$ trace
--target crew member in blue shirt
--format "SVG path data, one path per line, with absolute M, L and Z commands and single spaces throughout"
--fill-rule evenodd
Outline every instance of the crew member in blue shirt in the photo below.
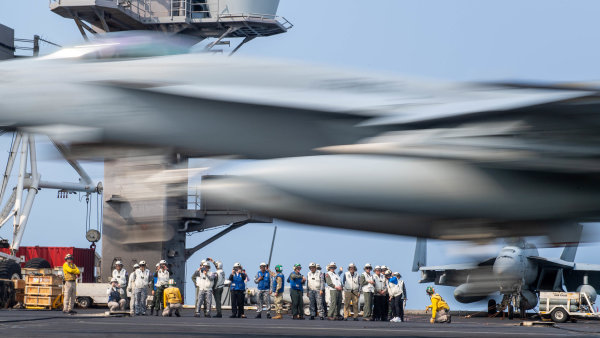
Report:
M 293 319 L 304 319 L 303 307 L 303 285 L 306 281 L 306 278 L 302 275 L 300 271 L 302 267 L 299 263 L 294 265 L 294 270 L 287 279 L 290 284 L 290 294 L 292 302 L 292 311 Z
M 257 297 L 257 312 L 256 319 L 261 318 L 264 303 L 267 307 L 266 310 L 268 319 L 271 319 L 270 309 L 271 311 L 270 290 L 271 281 L 270 277 L 270 273 L 267 269 L 267 264 L 263 262 L 259 265 L 260 270 L 257 274 L 254 281 L 257 285 L 258 292 Z
M 230 286 L 231 290 L 232 314 L 229 318 L 242 318 L 244 315 L 244 307 L 245 287 L 245 283 L 247 279 L 247 275 L 242 272 L 242 268 L 240 263 L 235 263 L 231 275 L 228 277 L 231 282 Z

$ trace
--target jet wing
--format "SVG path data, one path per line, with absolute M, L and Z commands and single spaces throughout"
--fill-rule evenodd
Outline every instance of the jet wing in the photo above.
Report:
M 266 158 L 313 155 L 318 153 L 314 150 L 334 146 L 349 145 L 351 152 L 363 151 L 416 156 L 480 157 L 497 159 L 498 148 L 512 155 L 526 150 L 512 149 L 508 138 L 501 139 L 505 144 L 497 145 L 497 139 L 487 139 L 483 136 L 497 136 L 498 128 L 486 128 L 480 124 L 495 116 L 528 112 L 535 108 L 554 109 L 566 102 L 593 95 L 595 91 L 533 88 L 513 88 L 483 84 L 465 84 L 428 81 L 344 71 L 287 62 L 238 58 L 227 59 L 198 55 L 176 56 L 100 62 L 69 60 L 29 60 L 12 62 L 0 66 L 0 72 L 5 75 L 0 83 L 0 125 L 18 127 L 72 126 L 80 129 L 93 128 L 93 139 L 84 141 L 96 143 L 170 147 L 191 156 L 234 155 L 250 158 Z M 389 138 L 395 149 L 382 148 L 378 137 Z M 476 121 L 479 125 L 468 128 L 459 124 L 467 121 Z M 453 132 L 431 132 L 432 128 L 446 128 L 450 126 Z M 451 151 L 440 151 L 440 146 L 455 149 Z M 371 148 L 361 150 L 363 143 L 370 144 Z M 54 89 L 51 95 L 45 94 L 50 86 Z
M 550 267 L 566 269 L 572 269 L 575 267 L 575 263 L 566 261 L 556 258 L 548 258 L 536 256 L 529 256 L 528 259 L 536 263 L 538 266 L 543 267 Z
M 565 173 L 596 173 L 600 171 L 600 136 L 600 117 L 597 113 L 600 103 L 599 90 L 590 87 L 574 88 L 487 88 L 483 85 L 479 88 L 490 95 L 484 99 L 460 97 L 434 103 L 397 107 L 393 114 L 370 118 L 360 125 L 388 128 L 386 132 L 358 143 L 325 148 L 325 152 L 337 153 L 374 154 L 456 160 L 488 167 L 497 167 L 503 169 L 532 170 Z
M 437 285 L 458 286 L 467 282 L 476 282 L 483 279 L 491 274 L 491 265 L 486 263 L 490 261 L 489 259 L 481 263 L 465 263 L 423 267 L 418 270 L 421 271 L 421 278 L 420 283 L 434 283 Z

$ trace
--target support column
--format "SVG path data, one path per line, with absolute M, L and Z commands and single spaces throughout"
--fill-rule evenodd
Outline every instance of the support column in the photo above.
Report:
M 104 205 L 101 273 L 102 282 L 108 282 L 117 259 L 122 261 L 127 271 L 131 272 L 135 263 L 145 260 L 151 272 L 155 272 L 155 266 L 161 259 L 165 259 L 174 273 L 173 277 L 183 293 L 185 289 L 185 247 L 186 233 L 178 230 L 184 226 L 178 216 L 181 210 L 187 208 L 187 192 L 188 182 L 187 175 L 179 175 L 175 181 L 171 175 L 165 175 L 164 171 L 170 169 L 187 168 L 187 159 L 182 159 L 175 155 L 149 155 L 137 156 L 105 161 L 104 178 Z

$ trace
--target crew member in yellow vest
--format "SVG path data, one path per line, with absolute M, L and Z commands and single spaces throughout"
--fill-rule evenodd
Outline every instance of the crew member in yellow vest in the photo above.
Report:
M 63 292 L 63 313 L 68 313 L 72 315 L 77 313 L 73 309 L 75 301 L 76 295 L 76 281 L 80 274 L 80 270 L 78 268 L 73 262 L 73 257 L 70 253 L 65 256 L 65 262 L 63 265 L 63 275 L 64 279 Z
M 174 312 L 177 317 L 180 317 L 180 311 L 182 308 L 183 300 L 179 288 L 176 287 L 176 283 L 172 278 L 168 282 L 168 287 L 164 290 L 163 295 L 164 306 L 163 317 L 167 316 L 171 317 Z
M 448 305 L 439 294 L 435 293 L 434 287 L 428 286 L 426 292 L 430 297 L 431 301 L 431 305 L 426 307 L 426 314 L 429 309 L 433 310 L 432 311 L 432 318 L 430 319 L 430 323 L 451 323 L 451 317 L 449 312 L 450 310 Z

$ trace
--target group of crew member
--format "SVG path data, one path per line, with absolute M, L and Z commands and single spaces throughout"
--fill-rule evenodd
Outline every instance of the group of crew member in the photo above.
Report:
M 283 297 L 286 281 L 290 288 L 292 319 L 304 319 L 304 307 L 303 296 L 305 286 L 310 305 L 310 319 L 351 320 L 359 321 L 359 300 L 362 292 L 364 302 L 363 313 L 363 321 L 383 321 L 404 322 L 404 309 L 407 299 L 406 286 L 399 273 L 393 273 L 385 265 L 372 267 L 369 263 L 364 265 L 363 272 L 359 274 L 355 263 L 350 263 L 346 272 L 333 261 L 326 266 L 327 272 L 322 273 L 320 265 L 311 262 L 306 277 L 302 273 L 302 264 L 294 264 L 293 270 L 286 279 L 281 265 L 276 265 L 274 273 L 265 262 L 260 264 L 254 280 L 258 288 L 256 318 L 262 318 L 262 312 L 266 311 L 266 318 L 282 319 Z M 161 260 L 156 266 L 156 271 L 152 278 L 144 260 L 134 265 L 134 271 L 129 275 L 120 260 L 116 262 L 108 290 L 108 306 L 111 311 L 124 311 L 129 294 L 131 315 L 146 315 L 148 290 L 152 288 L 153 300 L 151 307 L 151 315 L 160 313 L 164 316 L 180 315 L 183 304 L 183 300 L 165 260 Z M 221 299 L 226 280 L 222 263 L 209 258 L 201 262 L 200 268 L 191 276 L 196 288 L 195 316 L 199 318 L 202 308 L 205 317 L 210 317 L 213 298 L 216 304 L 216 318 L 222 317 Z M 240 263 L 235 263 L 229 276 L 232 310 L 231 318 L 245 318 L 244 305 L 248 275 Z M 77 313 L 73 310 L 76 291 L 76 280 L 81 273 L 73 261 L 73 256 L 69 254 L 65 258 L 63 267 L 64 283 L 64 299 L 63 312 L 71 314 Z M 451 323 L 448 305 L 430 285 L 425 291 L 432 301 L 426 309 L 432 311 L 431 323 L 442 322 Z M 271 295 L 274 295 L 275 316 L 271 317 Z M 340 315 L 342 300 L 344 304 L 343 317 Z M 216 272 L 210 271 L 210 262 L 214 265 Z
M 274 273 L 263 261 L 253 281 L 257 284 L 257 303 L 256 318 L 261 318 L 264 310 L 267 318 L 282 319 L 283 296 L 286 282 L 290 289 L 292 319 L 304 319 L 304 304 L 303 297 L 305 289 L 310 303 L 310 319 L 313 320 L 318 317 L 323 321 L 326 317 L 330 320 L 358 320 L 360 295 L 363 294 L 364 302 L 363 320 L 375 320 L 382 321 L 388 318 L 388 310 L 392 317 L 391 321 L 400 322 L 404 320 L 404 308 L 407 297 L 406 288 L 399 273 L 394 274 L 384 266 L 376 266 L 374 275 L 372 265 L 365 263 L 364 272 L 358 274 L 356 264 L 350 263 L 346 272 L 334 262 L 329 263 L 325 274 L 317 263 L 310 263 L 307 275 L 302 275 L 302 264 L 294 264 L 292 272 L 285 278 L 282 265 L 276 265 Z M 224 276 L 221 263 L 208 258 L 194 274 L 192 278 L 197 287 L 196 316 L 200 316 L 201 307 L 204 306 L 204 317 L 210 317 L 211 294 L 219 287 L 222 291 Z M 231 294 L 232 310 L 231 318 L 244 318 L 244 298 L 248 276 L 240 263 L 235 263 L 229 277 Z M 271 317 L 271 295 L 274 295 L 275 316 Z M 210 273 L 210 260 L 214 263 L 218 273 Z M 343 317 L 340 315 L 342 300 L 344 304 Z M 218 317 L 220 317 L 220 300 L 217 304 Z M 329 296 L 329 303 L 325 300 Z
M 175 280 L 171 279 L 172 273 L 169 269 L 166 261 L 162 260 L 156 264 L 156 271 L 151 275 L 147 265 L 143 260 L 133 265 L 134 270 L 129 275 L 125 269 L 121 261 L 115 262 L 115 268 L 112 273 L 111 285 L 107 291 L 109 301 L 108 306 L 111 311 L 125 311 L 125 306 L 129 298 L 129 310 L 131 315 L 146 315 L 147 311 L 147 301 L 149 289 L 151 290 L 153 298 L 150 308 L 150 314 L 158 316 L 160 314 L 171 316 L 174 311 L 177 316 L 183 304 L 180 291 L 176 286 Z
M 404 322 L 404 307 L 407 300 L 407 294 L 405 285 L 399 273 L 394 273 L 385 266 L 375 266 L 374 270 L 370 262 L 364 265 L 363 272 L 359 274 L 354 263 L 348 264 L 348 270 L 344 273 L 341 267 L 338 271 L 336 262 L 331 262 L 327 267 L 327 272 L 325 276 L 326 291 L 329 292 L 329 311 L 327 315 L 329 320 L 347 320 L 352 319 L 358 322 L 360 293 L 362 293 L 364 302 L 363 313 L 363 321 L 387 321 L 390 314 L 392 322 Z M 342 299 L 344 299 L 343 317 L 340 316 Z

